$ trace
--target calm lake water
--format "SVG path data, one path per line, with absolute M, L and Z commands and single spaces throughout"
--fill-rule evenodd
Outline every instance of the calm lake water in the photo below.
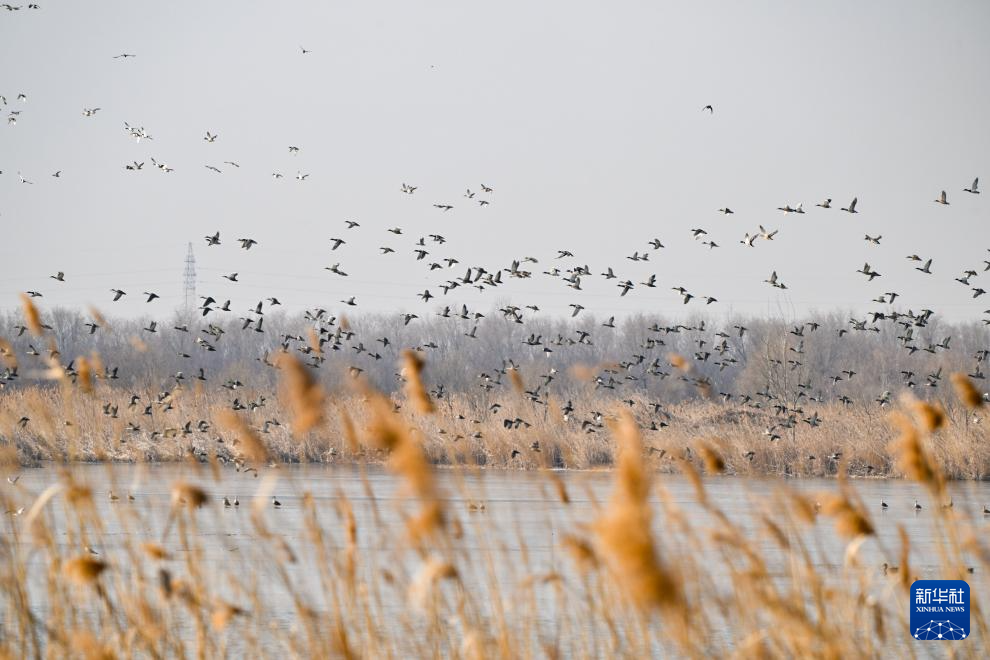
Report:
M 213 501 L 197 514 L 202 560 L 221 590 L 229 590 L 220 575 L 254 575 L 263 589 L 270 579 L 272 610 L 288 612 L 278 625 L 292 627 L 291 610 L 271 568 L 260 552 L 258 535 L 251 519 L 251 502 L 259 488 L 270 489 L 263 503 L 266 524 L 292 547 L 301 559 L 289 569 L 299 589 L 320 603 L 319 582 L 312 578 L 301 506 L 304 492 L 315 498 L 324 528 L 340 530 L 340 519 L 334 503 L 343 495 L 353 504 L 361 553 L 390 560 L 387 544 L 401 533 L 403 504 L 409 504 L 401 479 L 380 468 L 367 468 L 365 479 L 357 467 L 287 466 L 263 470 L 261 478 L 224 468 L 218 482 L 208 468 L 191 465 L 78 465 L 70 468 L 76 478 L 92 486 L 105 528 L 93 548 L 112 563 L 129 539 L 160 541 L 171 509 L 171 485 L 180 479 L 202 486 Z M 461 546 L 480 556 L 494 556 L 499 579 L 509 586 L 526 574 L 571 571 L 571 562 L 560 546 L 561 537 L 594 518 L 596 506 L 607 501 L 612 488 L 612 472 L 559 472 L 572 502 L 563 504 L 547 476 L 538 472 L 485 470 L 481 472 L 440 470 L 437 475 L 449 509 L 461 520 L 465 533 Z M 947 513 L 929 501 L 922 487 L 902 480 L 857 480 L 851 483 L 868 507 L 878 534 L 861 547 L 859 558 L 863 565 L 879 567 L 885 561 L 897 564 L 900 545 L 897 528 L 903 524 L 912 542 L 912 570 L 921 578 L 939 578 L 934 519 Z M 757 516 L 783 487 L 814 493 L 837 490 L 835 480 L 793 479 L 707 478 L 708 496 L 754 539 L 762 539 Z M 839 573 L 847 544 L 835 535 L 832 521 L 820 517 L 804 537 L 821 571 Z M 970 518 L 984 538 L 990 530 L 990 517 L 983 514 L 984 503 L 990 504 L 990 482 L 952 483 L 953 515 Z M 58 467 L 24 469 L 16 486 L 2 483 L 7 500 L 27 508 L 39 493 L 58 480 Z M 656 475 L 683 513 L 703 526 L 707 516 L 689 482 L 681 476 Z M 760 540 L 772 576 L 788 574 L 778 547 Z M 979 569 L 968 579 L 974 593 L 987 593 L 987 577 Z M 540 609 L 541 624 L 553 629 L 555 613 L 550 605 Z M 53 509 L 59 537 L 68 544 L 60 506 Z M 180 552 L 174 528 L 162 544 L 171 551 Z M 224 508 L 223 496 L 240 499 L 240 507 Z M 657 506 L 656 531 L 662 533 L 665 518 Z M 484 589 L 484 567 L 478 567 L 477 586 Z M 483 512 L 470 512 L 469 503 L 485 503 Z M 400 610 L 404 603 L 383 603 L 383 608 Z M 271 507 L 271 493 L 282 503 L 278 510 Z M 114 503 L 106 495 L 111 489 L 121 497 Z M 5 535 L 17 521 L 7 516 Z M 915 498 L 924 505 L 922 512 L 914 511 Z M 915 653 L 933 653 L 939 649 L 913 649 Z M 888 502 L 890 508 L 881 512 L 880 500 Z M 711 558 L 717 573 L 720 560 Z

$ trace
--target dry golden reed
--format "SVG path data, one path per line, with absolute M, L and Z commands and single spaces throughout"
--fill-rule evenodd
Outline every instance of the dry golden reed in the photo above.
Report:
M 150 542 L 146 542 L 141 545 L 142 550 L 153 559 L 158 560 L 167 560 L 171 558 L 171 556 L 166 549 L 156 543 Z
M 315 329 L 311 327 L 307 332 L 308 344 L 314 354 L 318 355 L 322 355 L 323 353 L 322 347 L 319 336 Z
M 209 499 L 207 494 L 202 488 L 184 481 L 180 481 L 173 484 L 172 491 L 172 500 L 173 504 L 185 505 L 191 509 L 200 507 L 206 503 Z
M 79 483 L 74 480 L 69 479 L 65 489 L 65 496 L 67 501 L 78 510 L 92 508 L 94 504 L 92 489 L 84 484 Z
M 855 538 L 874 534 L 874 528 L 863 511 L 844 494 L 823 493 L 821 497 L 822 505 L 822 512 L 826 515 L 834 518 L 836 530 L 840 535 L 849 538 Z
M 459 578 L 457 570 L 452 564 L 434 557 L 430 557 L 423 564 L 411 582 L 408 592 L 408 599 L 412 604 L 421 609 L 425 609 L 438 584 L 443 580 L 455 580 Z
M 403 368 L 402 372 L 405 377 L 405 387 L 407 398 L 417 412 L 428 414 L 435 412 L 435 406 L 422 380 L 422 372 L 426 363 L 418 352 L 410 349 L 405 349 L 402 354 L 403 362 Z
M 36 336 L 41 336 L 43 332 L 42 324 L 39 312 L 29 296 L 23 293 L 20 295 L 25 323 L 31 333 Z
M 890 443 L 890 451 L 895 457 L 897 466 L 908 478 L 931 487 L 936 486 L 940 481 L 940 472 L 933 459 L 925 449 L 923 445 L 921 436 L 908 417 L 899 413 L 893 413 L 890 420 L 900 431 L 899 436 Z
M 234 617 L 245 614 L 245 610 L 229 603 L 220 601 L 213 609 L 210 620 L 214 630 L 221 631 L 226 628 Z
M 93 387 L 94 373 L 89 361 L 86 357 L 81 356 L 76 360 L 77 366 L 77 383 L 81 391 L 88 394 L 93 392 Z
M 668 362 L 675 368 L 683 372 L 687 372 L 691 370 L 691 363 L 681 355 L 673 352 L 667 355 Z
M 11 344 L 6 340 L 0 337 L 0 357 L 7 368 L 12 369 L 17 368 L 17 362 L 16 355 Z
M 93 306 L 89 306 L 88 310 L 94 322 L 100 326 L 105 330 L 109 330 L 109 324 L 104 316 L 97 308 Z
M 540 539 L 519 528 L 521 550 L 505 565 L 509 541 L 501 541 L 498 511 L 474 515 L 461 544 L 458 515 L 445 516 L 444 495 L 431 464 L 431 431 L 410 428 L 411 416 L 390 397 L 367 389 L 365 412 L 334 402 L 352 450 L 373 448 L 372 461 L 386 455 L 410 497 L 381 499 L 365 478 L 366 500 L 351 502 L 341 494 L 330 508 L 293 483 L 313 517 L 302 539 L 285 525 L 293 504 L 278 513 L 266 507 L 271 491 L 259 488 L 255 498 L 279 525 L 278 534 L 256 526 L 253 543 L 238 544 L 246 559 L 218 560 L 204 524 L 238 515 L 218 505 L 188 522 L 178 505 L 206 504 L 209 495 L 195 485 L 176 483 L 168 522 L 157 543 L 145 540 L 145 497 L 97 508 L 92 490 L 68 469 L 38 497 L 30 480 L 0 489 L 2 504 L 15 510 L 34 496 L 30 511 L 8 517 L 11 531 L 30 528 L 38 551 L 9 553 L 0 600 L 5 613 L 0 660 L 10 657 L 268 657 L 568 657 L 877 657 L 907 653 L 900 634 L 903 599 L 912 580 L 907 533 L 899 527 L 900 544 L 874 544 L 885 555 L 871 565 L 859 565 L 856 552 L 874 530 L 867 510 L 843 476 L 854 464 L 838 462 L 838 494 L 796 493 L 784 486 L 778 499 L 747 509 L 754 524 L 737 525 L 721 510 L 722 499 L 705 495 L 702 469 L 717 473 L 737 450 L 727 435 L 704 432 L 710 447 L 698 444 L 696 432 L 651 438 L 664 449 L 660 460 L 647 460 L 637 423 L 625 412 L 609 433 L 585 439 L 618 449 L 612 496 L 601 510 L 592 490 L 593 515 L 570 508 L 561 526 L 549 525 Z M 940 557 L 939 575 L 954 576 L 975 562 L 978 581 L 990 563 L 978 517 L 930 514 L 926 507 L 917 523 L 929 518 L 937 532 L 917 558 Z M 956 427 L 939 418 L 942 409 L 907 406 L 892 420 L 902 435 L 891 447 L 911 455 L 912 474 L 937 483 L 941 477 L 925 451 L 942 457 Z M 692 515 L 662 491 L 663 533 L 652 535 L 656 490 L 651 471 L 679 466 L 697 490 L 704 514 Z M 823 530 L 800 530 L 820 508 L 848 543 L 842 567 L 812 549 Z M 575 574 L 554 572 L 527 556 L 539 539 L 559 544 Z M 561 473 L 544 470 L 546 505 L 559 513 L 554 494 L 569 502 Z M 33 412 L 45 395 L 13 390 L 37 426 L 42 416 Z M 326 592 L 318 605 L 297 589 L 298 573 Z M 549 611 L 557 612 L 553 634 L 533 621 Z M 378 510 L 393 505 L 406 519 L 402 528 Z M 553 434 L 539 430 L 543 456 L 551 452 Z M 336 510 L 332 527 L 321 527 L 318 511 Z M 490 496 L 461 483 L 465 501 Z M 855 450 L 823 440 L 812 451 Z M 879 442 L 867 427 L 849 442 Z M 975 625 L 982 634 L 987 628 L 986 615 L 974 608 Z M 984 425 L 970 425 L 966 433 L 984 443 Z M 72 398 L 70 388 L 47 388 L 53 397 Z M 946 429 L 936 446 L 926 434 L 940 427 Z M 79 551 L 86 543 L 102 549 L 100 557 Z M 268 473 L 258 482 L 272 489 L 277 476 Z M 116 514 L 124 532 L 106 522 Z M 748 427 L 747 447 L 760 429 Z M 170 521 L 177 521 L 179 533 L 169 535 Z M 873 465 L 885 459 L 874 447 Z M 460 584 L 470 574 L 471 590 Z M 881 559 L 895 564 L 882 571 Z M 381 617 L 398 605 L 396 616 Z
M 652 512 L 649 503 L 650 479 L 644 465 L 642 456 L 643 448 L 637 425 L 629 413 L 623 410 L 613 428 L 619 448 L 614 493 L 606 509 L 595 523 L 596 536 L 603 555 L 623 590 L 634 604 L 644 610 L 659 606 L 669 606 L 681 602 L 680 589 L 674 575 L 661 561 L 651 531 Z
M 96 581 L 99 577 L 108 567 L 106 563 L 91 556 L 87 555 L 80 555 L 66 561 L 63 569 L 68 577 L 75 582 L 83 585 L 90 584 Z
M 511 367 L 506 370 L 507 375 L 508 375 L 513 388 L 518 393 L 523 393 L 525 390 L 525 386 L 521 375 L 518 369 Z
M 114 660 L 117 656 L 109 645 L 101 643 L 97 637 L 89 630 L 78 629 L 71 632 L 69 638 L 74 651 L 85 660 Z
M 299 360 L 288 354 L 281 354 L 277 360 L 277 364 L 284 375 L 282 386 L 283 399 L 287 401 L 293 413 L 292 430 L 295 437 L 299 438 L 323 423 L 324 417 L 325 394 L 322 388 Z
M 604 362 L 594 366 L 583 364 L 574 364 L 567 370 L 572 379 L 588 382 L 594 381 L 598 373 L 603 370 L 621 371 L 623 368 L 621 364 L 614 362 Z
M 215 421 L 235 435 L 234 445 L 238 447 L 240 451 L 247 460 L 262 463 L 268 460 L 268 452 L 266 446 L 258 434 L 235 411 L 225 408 L 215 415 Z
M 553 472 L 548 471 L 547 474 L 553 485 L 560 501 L 564 504 L 569 504 L 571 500 L 563 480 L 560 476 Z
M 723 457 L 710 445 L 702 443 L 698 449 L 700 455 L 704 463 L 706 471 L 710 474 L 718 474 L 724 472 L 726 466 Z
M 342 434 L 351 452 L 356 453 L 360 447 L 357 433 L 353 421 L 347 411 L 343 410 L 341 413 L 341 418 Z
M 947 418 L 945 411 L 940 404 L 934 404 L 908 396 L 905 399 L 906 404 L 909 406 L 922 429 L 928 432 L 933 432 L 941 428 L 946 424 Z
M 972 383 L 966 374 L 957 372 L 950 375 L 951 381 L 955 389 L 957 397 L 969 408 L 977 408 L 983 405 L 984 401 L 983 397 L 979 391 Z
M 898 525 L 898 533 L 901 545 L 900 556 L 900 564 L 899 581 L 900 585 L 904 591 L 910 591 L 910 586 L 914 579 L 911 575 L 910 560 L 910 541 L 906 530 L 903 525 Z
M 371 412 L 371 422 L 368 429 L 370 443 L 389 452 L 388 466 L 395 472 L 404 476 L 413 492 L 422 502 L 421 512 L 406 522 L 412 538 L 417 542 L 446 527 L 446 516 L 442 502 L 437 491 L 433 473 L 421 447 L 409 430 L 400 416 L 393 411 L 391 401 L 380 393 L 366 386 L 365 392 Z
M 598 558 L 591 544 L 584 539 L 573 535 L 565 535 L 562 540 L 562 544 L 565 550 L 571 555 L 578 567 L 583 572 L 587 572 L 598 568 L 599 564 Z

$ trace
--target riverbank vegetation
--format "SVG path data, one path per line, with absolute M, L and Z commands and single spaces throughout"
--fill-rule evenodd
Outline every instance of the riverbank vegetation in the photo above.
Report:
M 949 422 L 933 436 L 932 449 L 949 478 L 982 479 L 990 473 L 984 413 L 964 408 L 952 394 L 949 373 L 965 376 L 976 400 L 985 400 L 983 365 L 987 357 L 988 331 L 975 324 L 950 325 L 930 320 L 920 330 L 896 336 L 896 328 L 849 325 L 837 314 L 815 323 L 696 319 L 671 326 L 643 316 L 621 322 L 533 320 L 524 333 L 494 312 L 470 322 L 491 326 L 480 340 L 465 335 L 448 321 L 406 326 L 400 320 L 372 315 L 351 321 L 314 314 L 298 317 L 270 313 L 264 334 L 237 325 L 178 318 L 163 323 L 106 319 L 93 309 L 91 322 L 76 312 L 56 309 L 44 316 L 28 299 L 21 314 L 0 318 L 0 369 L 0 443 L 15 452 L 21 465 L 45 461 L 176 461 L 188 457 L 234 463 L 242 459 L 234 432 L 248 428 L 272 460 L 295 462 L 385 461 L 383 452 L 348 443 L 346 429 L 370 423 L 363 388 L 371 385 L 389 397 L 395 413 L 421 434 L 419 441 L 430 464 L 489 467 L 590 469 L 615 465 L 618 446 L 608 424 L 623 409 L 640 429 L 652 467 L 673 471 L 677 460 L 699 461 L 698 442 L 716 447 L 731 474 L 834 475 L 842 468 L 849 476 L 902 476 L 886 448 L 893 434 L 886 421 L 892 411 L 924 400 L 939 409 Z M 300 437 L 291 426 L 292 406 L 279 382 L 303 377 L 321 391 L 318 420 Z M 424 419 L 403 397 L 411 365 L 422 365 L 420 399 L 433 414 Z
M 610 499 L 572 513 L 576 523 L 546 534 L 556 559 L 549 569 L 536 566 L 525 546 L 507 556 L 491 538 L 483 499 L 455 509 L 437 479 L 424 429 L 441 415 L 420 377 L 423 364 L 411 356 L 406 359 L 402 404 L 365 384 L 357 386 L 364 414 L 327 414 L 327 394 L 299 363 L 282 362 L 281 404 L 288 413 L 286 442 L 297 442 L 299 453 L 326 426 L 339 426 L 344 449 L 360 460 L 375 456 L 403 483 L 402 497 L 380 500 L 368 481 L 362 503 L 341 496 L 319 507 L 303 484 L 279 482 L 280 492 L 293 491 L 304 521 L 301 537 L 289 543 L 273 506 L 272 445 L 235 415 L 222 421 L 239 470 L 261 470 L 254 499 L 242 503 L 251 520 L 250 571 L 210 569 L 202 530 L 208 517 L 223 516 L 222 492 L 231 473 L 214 452 L 206 452 L 206 464 L 191 458 L 189 476 L 170 484 L 171 509 L 163 526 L 151 526 L 121 488 L 112 514 L 96 502 L 107 497 L 70 466 L 43 492 L 29 492 L 9 478 L 3 492 L 6 531 L 0 538 L 3 630 L 0 652 L 4 657 L 272 657 L 646 657 L 669 653 L 687 657 L 849 657 L 914 656 L 921 650 L 910 637 L 907 601 L 910 584 L 919 575 L 911 563 L 911 540 L 902 528 L 898 544 L 885 544 L 876 534 L 870 507 L 859 499 L 847 476 L 848 455 L 837 456 L 836 488 L 812 494 L 790 490 L 784 483 L 756 506 L 756 532 L 725 515 L 705 484 L 734 462 L 715 441 L 697 440 L 691 454 L 675 455 L 668 464 L 689 479 L 705 516 L 686 516 L 653 468 L 657 459 L 628 406 L 604 417 L 615 461 Z M 936 533 L 924 556 L 938 563 L 938 577 L 981 580 L 990 566 L 990 552 L 978 513 L 952 507 L 937 438 L 956 422 L 939 406 L 914 399 L 887 420 L 893 431 L 886 451 L 899 474 L 924 486 Z M 957 657 L 985 657 L 990 628 L 980 589 L 973 587 L 971 638 L 952 646 Z M 846 545 L 843 554 L 819 560 L 809 532 L 817 525 L 828 525 Z M 572 497 L 556 472 L 548 470 L 546 496 L 569 508 Z M 960 376 L 956 386 L 969 414 L 979 411 L 983 398 Z M 887 559 L 882 568 L 860 560 L 867 543 Z M 354 513 L 356 506 L 371 507 L 373 523 L 361 528 Z M 111 514 L 123 531 L 107 536 Z M 471 477 L 475 468 L 461 466 L 455 473 Z M 8 475 L 17 460 L 7 451 Z

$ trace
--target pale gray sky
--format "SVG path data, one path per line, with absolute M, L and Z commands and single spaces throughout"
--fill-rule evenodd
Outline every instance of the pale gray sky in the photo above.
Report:
M 952 279 L 990 259 L 990 194 L 970 195 L 961 191 L 981 174 L 990 189 L 990 37 L 990 2 L 966 2 L 464 2 L 82 2 L 41 0 L 41 10 L 0 11 L 0 92 L 19 121 L 0 124 L 0 307 L 14 307 L 19 290 L 40 290 L 45 305 L 95 305 L 108 314 L 163 314 L 181 302 L 183 261 L 188 240 L 196 246 L 200 293 L 233 300 L 238 311 L 271 294 L 291 308 L 329 306 L 354 294 L 365 310 L 425 309 L 414 294 L 479 264 L 494 270 L 525 254 L 539 258 L 535 277 L 483 293 L 458 288 L 446 301 L 483 306 L 507 300 L 565 314 L 573 301 L 596 313 L 685 311 L 672 285 L 720 299 L 706 311 L 753 312 L 884 308 L 869 301 L 887 291 L 898 291 L 905 307 L 929 307 L 951 319 L 977 318 L 990 302 Z M 553 265 L 556 249 L 568 249 L 597 274 L 611 265 L 620 277 L 640 282 L 654 272 L 660 285 L 619 298 L 615 283 L 586 277 L 582 293 L 538 273 Z M 448 237 L 425 262 L 414 262 L 412 243 L 430 232 Z M 760 223 L 781 233 L 751 249 L 737 242 Z M 644 263 L 624 259 L 656 236 L 667 246 Z M 461 195 L 484 183 L 496 189 L 485 209 Z M 426 271 L 426 262 L 448 255 L 462 260 L 455 272 Z M 690 237 L 690 228 L 703 227 L 721 247 L 711 251 Z M 914 271 L 909 253 L 934 258 L 932 277 Z M 138 144 L 123 131 L 124 122 L 144 127 L 155 139 Z M 784 294 L 762 283 L 774 268 L 790 289 Z M 872 283 L 856 272 L 866 260 L 883 275 Z M 801 201 L 808 213 L 784 216 L 776 207 Z M 201 237 L 219 229 L 225 244 L 207 249 Z M 235 247 L 242 235 L 261 242 L 248 253 Z M 342 279 L 322 269 L 337 261 L 351 276 Z M 151 156 L 176 169 L 170 175 L 152 169 Z M 142 290 L 156 291 L 163 300 L 145 306 Z M 141 173 L 123 170 L 133 159 L 147 162 Z M 111 305 L 111 286 L 132 294 Z M 857 216 L 837 210 L 859 197 Z M 403 181 L 420 187 L 412 197 L 398 191 Z M 833 197 L 834 211 L 814 208 L 825 197 Z M 865 233 L 884 236 L 879 247 L 862 240 Z M 971 281 L 990 291 L 990 272 Z M 237 285 L 220 278 L 232 270 L 242 274 Z M 349 243 L 330 253 L 332 235 Z M 951 206 L 932 203 L 944 188 Z M 212 145 L 202 139 L 207 129 L 220 135 Z M 448 214 L 431 207 L 440 202 L 456 206 Z M 399 253 L 379 258 L 383 244 Z M 47 278 L 65 270 L 66 284 Z M 345 218 L 363 225 L 348 232 Z

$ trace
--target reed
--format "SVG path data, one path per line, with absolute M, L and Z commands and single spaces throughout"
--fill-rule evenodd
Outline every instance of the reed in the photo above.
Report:
M 28 513 L 5 516 L 0 544 L 1 657 L 211 657 L 289 655 L 295 657 L 644 657 L 668 654 L 690 657 L 853 657 L 915 654 L 903 622 L 908 586 L 917 575 L 908 555 L 912 540 L 902 527 L 899 548 L 884 547 L 868 512 L 851 487 L 848 455 L 838 461 L 836 489 L 810 496 L 782 485 L 758 506 L 756 527 L 745 527 L 725 514 L 709 491 L 711 483 L 736 468 L 731 441 L 712 433 L 700 411 L 690 411 L 701 429 L 685 452 L 664 443 L 674 460 L 657 459 L 656 445 L 625 403 L 613 408 L 603 433 L 616 445 L 612 495 L 605 504 L 577 508 L 558 472 L 540 470 L 548 498 L 567 506 L 567 522 L 545 541 L 561 555 L 548 566 L 533 561 L 524 542 L 513 554 L 485 539 L 498 537 L 481 504 L 454 511 L 431 460 L 432 423 L 450 425 L 440 412 L 428 416 L 359 382 L 343 404 L 335 397 L 309 396 L 305 379 L 286 411 L 299 416 L 318 400 L 327 421 L 312 433 L 333 434 L 334 419 L 355 420 L 339 447 L 362 467 L 382 461 L 406 484 L 402 498 L 381 500 L 367 481 L 363 529 L 353 503 L 341 494 L 329 509 L 318 507 L 304 486 L 279 475 L 279 456 L 307 440 L 288 430 L 275 442 L 230 420 L 225 442 L 204 444 L 205 464 L 193 460 L 187 477 L 171 485 L 168 518 L 161 529 L 126 501 L 97 504 L 97 489 L 69 463 L 45 492 L 33 493 L 14 483 L 1 492 L 5 508 Z M 950 401 L 943 411 L 905 400 L 902 413 L 885 417 L 891 468 L 928 487 L 930 509 L 941 504 L 949 486 L 936 446 L 964 422 Z M 253 540 L 244 562 L 254 570 L 207 562 L 203 529 L 223 526 L 224 507 L 217 497 L 250 457 L 258 466 L 256 503 L 248 518 Z M 941 575 L 965 575 L 969 563 L 979 581 L 990 566 L 990 552 L 979 524 L 962 515 L 932 517 L 939 530 L 932 553 Z M 691 478 L 706 516 L 689 516 L 666 493 L 662 469 L 669 467 Z M 277 483 L 282 498 L 292 497 L 303 510 L 304 533 L 295 538 L 279 533 L 277 513 L 265 506 Z M 973 588 L 973 637 L 953 649 L 959 657 L 985 657 L 988 622 L 981 589 Z M 814 562 L 811 536 L 820 515 L 831 521 L 845 544 L 842 556 Z M 478 468 L 462 464 L 449 480 L 467 502 L 484 503 L 484 495 L 465 484 Z M 574 455 L 549 424 L 538 428 L 541 454 L 556 447 L 565 458 Z M 50 405 L 49 417 L 80 403 L 55 389 L 31 405 Z M 889 558 L 885 569 L 859 561 L 862 547 L 869 542 Z M 210 411 L 209 394 L 183 393 L 173 404 Z M 217 460 L 235 439 L 242 456 L 226 463 Z M 769 549 L 785 572 L 772 574 Z M 84 409 L 72 410 L 79 424 L 89 423 Z M 405 523 L 397 527 L 385 521 L 394 512 Z M 510 431 L 494 439 L 514 446 Z M 265 455 L 251 453 L 252 443 L 265 445 Z M 120 531 L 109 537 L 110 519 Z M 407 397 L 421 396 L 412 385 Z

